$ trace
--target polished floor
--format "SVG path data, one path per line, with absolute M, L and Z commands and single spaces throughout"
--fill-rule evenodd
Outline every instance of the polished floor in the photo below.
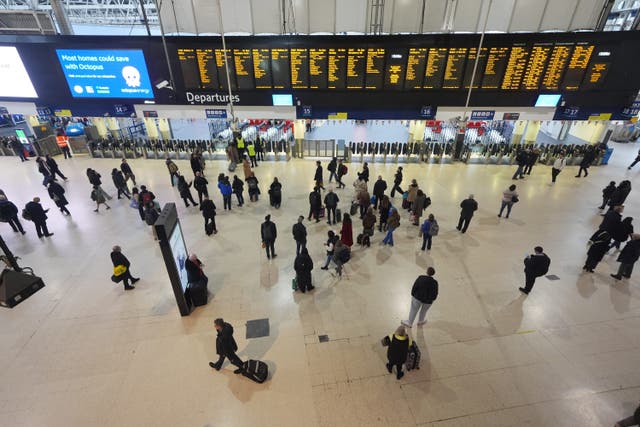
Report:
M 265 199 L 225 213 L 218 190 L 210 185 L 218 209 L 218 235 L 206 237 L 198 210 L 186 208 L 170 185 L 163 161 L 137 160 L 130 162 L 138 178 L 164 202 L 176 201 L 188 248 L 204 261 L 213 298 L 187 318 L 179 315 L 157 243 L 126 200 L 112 200 L 112 210 L 94 214 L 85 169 L 90 166 L 102 173 L 107 191 L 114 192 L 109 174 L 118 161 L 77 157 L 57 160 L 70 179 L 65 185 L 73 217 L 61 216 L 45 192 L 33 161 L 21 164 L 16 158 L 0 158 L 0 188 L 20 207 L 36 194 L 50 210 L 49 228 L 55 236 L 38 240 L 31 222 L 24 237 L 0 223 L 0 230 L 11 250 L 46 281 L 46 287 L 14 309 L 0 309 L 0 425 L 5 426 L 439 426 L 610 426 L 633 411 L 640 397 L 640 272 L 619 284 L 608 276 L 618 267 L 614 256 L 607 256 L 593 275 L 581 273 L 588 238 L 597 227 L 601 188 L 611 180 L 629 179 L 635 184 L 640 168 L 628 172 L 626 166 L 638 151 L 635 145 L 617 144 L 609 166 L 592 168 L 588 178 L 574 179 L 576 167 L 568 167 L 551 187 L 549 166 L 536 165 L 531 176 L 517 183 L 521 197 L 509 220 L 496 218 L 502 190 L 511 183 L 512 166 L 404 165 L 406 183 L 414 176 L 434 201 L 430 209 L 438 218 L 441 230 L 428 254 L 419 250 L 418 232 L 404 213 L 394 247 L 380 246 L 381 234 L 373 236 L 371 249 L 356 248 L 347 270 L 349 277 L 340 281 L 321 269 L 327 224 L 307 224 L 316 290 L 304 295 L 292 292 L 294 246 L 290 229 L 297 216 L 308 212 L 307 197 L 315 169 L 308 160 L 260 164 L 256 171 L 264 193 L 274 175 L 283 182 L 284 201 L 281 210 L 272 210 Z M 379 341 L 407 317 L 413 280 L 429 266 L 435 266 L 441 294 L 429 312 L 427 326 L 410 331 L 422 350 L 422 367 L 398 381 L 385 370 L 385 351 Z M 235 326 L 240 357 L 266 360 L 272 375 L 262 386 L 234 374 L 228 364 L 218 373 L 207 365 L 216 356 L 213 318 L 222 317 Z M 527 298 L 517 290 L 523 284 L 522 257 L 538 244 L 550 255 L 555 282 L 542 277 Z M 133 292 L 111 282 L 110 247 L 118 243 L 131 261 L 133 274 L 143 277 Z M 270 212 L 278 227 L 277 258 L 268 262 L 259 244 L 259 223 Z M 481 206 L 465 236 L 455 231 L 460 201 L 472 192 Z M 270 337 L 245 340 L 247 320 L 270 318 Z M 391 183 L 395 165 L 371 164 L 371 177 L 381 174 Z M 628 199 L 625 214 L 637 217 L 640 208 L 635 189 Z M 210 181 L 227 168 L 225 162 L 208 162 Z M 352 190 L 339 190 L 343 212 L 347 211 Z M 352 182 L 359 165 L 352 163 L 347 179 Z M 186 160 L 177 164 L 190 176 Z M 319 335 L 328 335 L 328 342 L 319 342 Z

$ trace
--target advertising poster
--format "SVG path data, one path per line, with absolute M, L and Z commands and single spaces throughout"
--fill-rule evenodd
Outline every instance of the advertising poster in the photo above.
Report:
M 19 54 L 15 46 L 0 46 L 0 97 L 17 98 L 37 98 L 38 96 Z
M 179 277 L 182 285 L 183 291 L 186 290 L 188 284 L 187 273 L 185 267 L 185 263 L 187 259 L 188 255 L 181 228 L 179 221 L 174 228 L 172 233 L 169 238 L 169 243 Z

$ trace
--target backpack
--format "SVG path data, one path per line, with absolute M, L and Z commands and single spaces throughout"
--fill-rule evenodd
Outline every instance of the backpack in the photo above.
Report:
M 27 209 L 23 209 L 22 212 L 22 218 L 28 221 L 32 221 L 32 217 L 28 210 Z
M 142 197 L 143 205 L 147 205 L 148 203 L 152 202 L 152 196 L 150 192 L 144 192 L 142 195 Z
M 341 173 L 341 175 L 346 175 L 348 172 L 348 167 L 346 165 L 342 164 L 340 169 Z
M 424 205 L 423 209 L 425 209 L 431 205 L 431 199 L 430 197 L 426 197 L 424 201 Z
M 145 214 L 145 222 L 150 226 L 154 225 L 157 219 L 157 212 L 153 209 L 149 209 Z
M 348 249 L 341 251 L 339 254 L 339 258 L 340 260 L 343 264 L 349 261 L 351 256 L 351 253 L 349 249 Z
M 253 180 L 247 180 L 249 189 L 253 189 L 251 190 L 257 189 L 257 183 Z
M 545 254 L 544 255 L 544 262 L 541 267 L 541 269 L 537 274 L 538 277 L 543 276 L 547 274 L 550 266 L 551 261 L 549 257 Z
M 429 236 L 437 236 L 439 231 L 439 227 L 438 223 L 434 220 L 431 224 L 428 232 Z

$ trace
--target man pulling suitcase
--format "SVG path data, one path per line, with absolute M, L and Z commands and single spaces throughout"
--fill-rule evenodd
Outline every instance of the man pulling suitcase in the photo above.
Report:
M 217 332 L 216 345 L 216 352 L 219 356 L 219 360 L 216 362 L 209 362 L 209 366 L 217 370 L 220 370 L 225 359 L 228 358 L 231 363 L 238 368 L 233 372 L 237 374 L 243 373 L 243 363 L 236 353 L 238 347 L 233 336 L 233 328 L 230 324 L 225 322 L 221 317 L 214 320 L 214 326 Z

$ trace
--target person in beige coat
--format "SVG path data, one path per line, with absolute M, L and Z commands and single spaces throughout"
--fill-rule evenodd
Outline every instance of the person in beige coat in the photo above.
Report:
M 252 175 L 253 171 L 252 170 L 249 162 L 247 158 L 245 157 L 243 160 L 243 170 L 245 178 L 245 180 Z
M 415 201 L 419 188 L 419 187 L 416 180 L 414 179 L 413 179 L 407 191 L 408 191 L 408 196 L 407 201 L 408 201 L 410 205 Z

